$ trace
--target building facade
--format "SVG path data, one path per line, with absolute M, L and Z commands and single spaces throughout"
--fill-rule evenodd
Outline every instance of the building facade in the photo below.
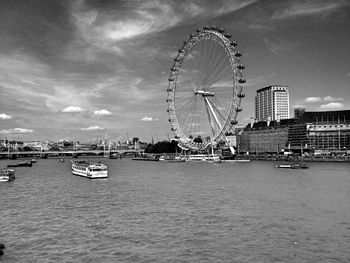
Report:
M 299 120 L 303 121 L 306 124 L 308 141 L 308 148 L 313 150 L 326 151 L 332 151 L 330 152 L 349 150 L 350 148 L 350 110 L 338 111 L 310 112 L 306 112 L 300 113 L 299 108 L 295 113 L 296 116 L 299 116 Z
M 255 98 L 255 105 L 256 121 L 270 121 L 286 119 L 290 119 L 289 110 L 289 95 L 288 86 L 272 85 L 257 90 L 257 94 Z
M 240 143 L 240 147 L 239 151 L 242 153 L 247 153 L 259 155 L 259 154 L 274 153 L 281 153 L 285 151 L 289 151 L 295 148 L 299 149 L 302 142 L 303 134 L 305 137 L 305 125 L 297 123 L 294 119 L 287 119 L 279 121 L 267 121 L 252 123 L 248 124 L 241 136 Z
M 241 135 L 239 148 L 240 152 L 246 152 L 258 154 L 290 152 L 302 153 L 307 152 L 311 153 L 320 152 L 336 153 L 343 152 L 350 152 L 350 110 L 341 111 L 308 112 L 299 109 L 295 114 L 296 118 L 290 119 L 285 119 L 277 121 L 264 121 L 248 124 L 245 128 Z

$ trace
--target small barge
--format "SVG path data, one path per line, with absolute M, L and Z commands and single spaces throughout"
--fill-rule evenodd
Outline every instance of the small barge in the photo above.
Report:
M 22 161 L 22 162 L 10 164 L 7 165 L 8 168 L 13 167 L 32 167 L 32 162 L 30 161 Z
M 137 156 L 136 156 L 132 158 L 132 160 L 139 161 L 159 161 L 159 157 L 157 155 L 147 154 L 142 154 Z

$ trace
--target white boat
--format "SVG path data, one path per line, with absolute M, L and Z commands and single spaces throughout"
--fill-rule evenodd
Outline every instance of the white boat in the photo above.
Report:
M 215 163 L 220 163 L 221 161 L 221 159 L 219 155 L 213 154 L 198 154 L 196 155 L 188 155 L 186 161 L 193 162 L 198 162 Z
M 160 156 L 159 159 L 160 162 L 185 162 L 185 158 L 184 158 L 181 156 L 174 156 L 162 155 L 164 156 Z
M 79 176 L 86 177 L 92 179 L 101 179 L 108 178 L 108 174 L 107 165 L 100 163 L 91 163 L 84 161 L 73 161 L 72 164 L 72 173 Z
M 6 182 L 13 181 L 15 178 L 15 173 L 14 175 L 15 171 L 12 169 L 5 169 L 0 172 L 0 182 Z
M 282 168 L 297 169 L 306 169 L 309 167 L 302 163 L 285 163 L 283 164 L 278 164 L 277 163 L 276 168 Z
M 225 160 L 221 160 L 224 162 L 250 162 L 250 159 L 223 159 Z

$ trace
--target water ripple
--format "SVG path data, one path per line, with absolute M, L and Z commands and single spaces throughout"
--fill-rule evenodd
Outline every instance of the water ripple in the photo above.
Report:
M 15 182 L 0 184 L 1 229 L 0 242 L 5 243 L 7 248 L 1 262 L 152 262 L 335 262 L 349 262 L 350 248 L 350 215 L 348 207 L 350 196 L 350 177 L 348 173 L 349 164 L 310 164 L 311 168 L 305 171 L 275 169 L 272 162 L 260 162 L 214 165 L 205 164 L 140 162 L 124 159 L 120 160 L 102 160 L 108 163 L 110 176 L 109 180 L 93 181 L 72 175 L 69 162 L 61 163 L 56 160 L 41 160 L 31 168 L 17 168 Z M 0 164 L 5 166 L 7 161 L 2 160 Z

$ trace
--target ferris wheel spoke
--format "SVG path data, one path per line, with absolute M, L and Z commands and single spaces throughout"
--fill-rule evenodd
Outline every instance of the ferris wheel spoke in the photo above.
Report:
M 208 88 L 212 86 L 217 80 L 221 79 L 224 75 L 225 74 L 224 69 L 227 65 L 226 63 L 222 63 L 222 61 L 225 61 L 223 57 L 219 56 L 216 56 L 216 64 L 211 65 L 212 69 L 210 70 L 210 74 L 207 79 L 207 86 Z
M 215 71 L 216 74 L 213 74 L 210 84 L 210 87 L 219 82 L 222 82 L 224 80 L 232 80 L 232 72 L 222 67 L 224 67 L 224 66 L 221 65 L 221 67 L 216 68 Z M 229 67 L 228 63 L 226 64 L 225 62 L 225 67 L 228 67 Z
M 186 125 L 186 128 L 184 130 L 185 134 L 186 134 L 189 136 L 188 132 L 193 130 L 195 126 L 197 116 L 196 115 L 198 111 L 198 108 L 200 108 L 200 102 L 199 104 L 198 100 L 193 100 L 192 102 L 179 109 L 180 114 L 181 118 L 177 119 L 179 120 L 177 121 L 183 125 Z M 189 126 L 190 124 L 191 126 L 191 127 Z
M 208 70 L 208 76 L 207 81 L 209 86 L 212 81 L 212 79 L 221 74 L 223 67 L 227 66 L 222 62 L 226 62 L 227 58 L 223 55 L 224 51 L 222 50 L 218 50 L 220 46 L 216 44 L 212 48 L 214 52 L 212 52 L 213 57 L 206 63 Z

